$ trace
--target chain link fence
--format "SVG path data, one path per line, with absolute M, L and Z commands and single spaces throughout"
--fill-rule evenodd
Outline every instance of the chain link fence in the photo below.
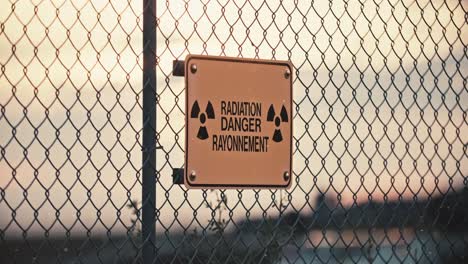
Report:
M 1 0 L 0 17 L 0 263 L 466 263 L 468 248 L 468 164 L 467 19 L 468 1 L 345 0 L 341 1 L 245 1 L 228 0 L 188 1 L 69 1 Z M 294 123 L 293 186 L 288 190 L 188 190 L 172 183 L 172 168 L 184 168 L 184 79 L 172 75 L 173 60 L 183 60 L 187 53 L 265 59 L 290 60 L 294 66 Z M 156 232 L 141 223 L 152 219 Z M 141 213 L 144 206 L 153 210 Z

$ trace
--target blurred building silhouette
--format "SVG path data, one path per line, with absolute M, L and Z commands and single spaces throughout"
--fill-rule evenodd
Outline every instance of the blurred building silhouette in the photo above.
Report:
M 468 231 L 468 187 L 464 187 L 458 191 L 453 190 L 444 195 L 433 197 L 430 196 L 426 199 L 419 199 L 416 197 L 410 200 L 399 199 L 390 201 L 386 200 L 382 202 L 369 201 L 365 203 L 357 204 L 347 208 L 340 204 L 334 194 L 322 193 L 317 196 L 315 204 L 315 211 L 309 215 L 305 215 L 292 213 L 285 216 L 283 221 L 288 225 L 296 226 L 296 231 L 300 232 L 311 229 L 329 229 L 374 228 L 391 228 L 396 227 L 433 229 L 444 231 Z

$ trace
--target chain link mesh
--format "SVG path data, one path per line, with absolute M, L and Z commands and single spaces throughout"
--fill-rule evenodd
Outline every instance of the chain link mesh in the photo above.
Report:
M 156 144 L 156 235 L 154 263 L 466 263 L 468 248 L 468 169 L 467 16 L 468 1 L 351 0 L 347 1 L 281 1 L 191 0 L 187 1 L 157 1 L 153 34 L 156 34 Z M 141 236 L 142 151 L 148 150 L 142 144 L 143 131 L 154 128 L 141 119 L 143 111 L 143 1 L 68 1 L 2 0 L 0 25 L 0 263 L 141 263 L 142 246 L 147 240 Z M 184 79 L 172 75 L 173 60 L 183 60 L 187 54 L 199 54 L 268 59 L 290 60 L 294 66 L 294 182 L 290 190 L 188 190 L 172 183 L 172 169 L 184 167 Z

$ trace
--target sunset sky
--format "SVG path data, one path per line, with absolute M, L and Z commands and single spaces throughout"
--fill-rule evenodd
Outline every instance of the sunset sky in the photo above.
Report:
M 180 1 L 157 2 L 157 91 L 160 97 L 157 113 L 157 128 L 162 149 L 157 151 L 158 182 L 157 186 L 158 230 L 162 227 L 177 230 L 190 224 L 195 208 L 200 207 L 197 218 L 204 227 L 211 213 L 203 204 L 203 192 L 172 185 L 172 169 L 184 166 L 184 78 L 172 76 L 172 62 L 189 54 L 199 54 L 268 59 L 290 60 L 295 67 L 293 88 L 294 98 L 294 181 L 290 190 L 280 192 L 288 200 L 287 211 L 310 213 L 317 193 L 327 191 L 341 193 L 344 206 L 368 200 L 369 193 L 377 201 L 386 196 L 395 200 L 399 194 L 408 199 L 446 192 L 451 184 L 456 189 L 466 184 L 468 128 L 467 55 L 466 1 L 382 1 L 377 4 L 373 1 L 287 1 L 281 3 L 254 3 L 220 0 L 206 4 Z M 141 99 L 142 79 L 142 1 L 21 1 L 3 5 L 0 11 L 0 151 L 0 186 L 3 198 L 0 202 L 0 225 L 7 235 L 18 236 L 22 226 L 42 235 L 45 228 L 60 236 L 68 229 L 75 235 L 93 226 L 93 232 L 100 233 L 112 227 L 112 232 L 122 232 L 130 222 L 130 211 L 124 207 L 129 200 L 141 198 L 141 149 L 140 144 L 142 121 Z M 268 207 L 281 196 L 279 191 L 227 190 L 229 205 L 236 220 L 245 218 L 248 207 L 252 218 L 265 211 L 272 216 L 278 215 L 278 209 Z M 215 200 L 214 193 L 207 192 L 207 200 Z M 15 222 L 11 222 L 12 207 L 16 213 Z M 170 227 L 177 212 L 178 223 Z M 40 207 L 36 222 L 33 212 Z M 115 216 L 121 208 L 120 219 Z

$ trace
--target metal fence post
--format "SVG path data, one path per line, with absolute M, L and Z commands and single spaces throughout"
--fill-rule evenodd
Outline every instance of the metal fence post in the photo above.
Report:
M 156 78 L 156 5 L 155 0 L 143 0 L 143 97 L 143 126 L 142 169 L 142 259 L 144 264 L 152 263 L 155 258 L 155 223 L 156 179 Z

